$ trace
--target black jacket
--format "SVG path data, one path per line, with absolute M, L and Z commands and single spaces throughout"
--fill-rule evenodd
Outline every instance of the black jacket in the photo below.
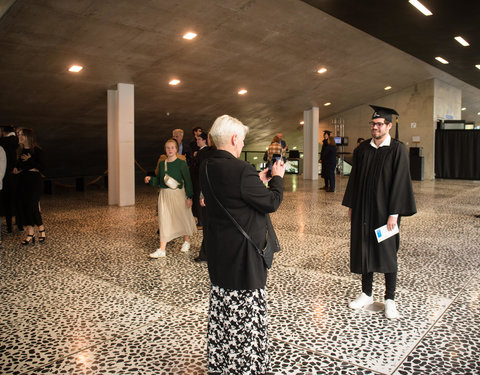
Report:
M 265 215 L 277 210 L 283 198 L 283 178 L 276 176 L 269 181 L 269 188 L 266 188 L 259 178 L 256 169 L 247 162 L 237 159 L 227 151 L 217 150 L 211 153 L 209 159 L 201 165 L 200 174 L 201 188 L 205 198 L 207 214 L 208 232 L 206 240 L 209 273 L 212 284 L 226 289 L 237 290 L 251 290 L 265 287 L 267 272 L 262 259 L 253 246 L 238 230 L 215 200 L 209 187 L 204 169 L 208 168 L 208 173 L 214 193 L 222 204 L 245 230 L 260 249 L 265 246 L 266 230 L 266 224 Z

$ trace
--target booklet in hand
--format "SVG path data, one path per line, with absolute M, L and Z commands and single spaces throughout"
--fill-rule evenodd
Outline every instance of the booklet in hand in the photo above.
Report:
M 379 243 L 389 238 L 398 233 L 399 233 L 399 229 L 396 223 L 395 226 L 390 232 L 387 228 L 387 225 L 385 225 L 376 229 L 375 230 L 375 235 L 377 239 L 378 243 Z

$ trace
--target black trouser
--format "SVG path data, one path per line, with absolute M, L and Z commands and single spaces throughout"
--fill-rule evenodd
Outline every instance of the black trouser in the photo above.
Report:
M 23 171 L 20 175 L 20 186 L 23 218 L 23 225 L 31 226 L 35 225 L 40 226 L 44 224 L 39 210 L 39 204 L 42 186 L 42 180 L 39 172 L 27 171 Z
M 385 300 L 389 299 L 394 300 L 395 296 L 396 285 L 397 273 L 393 272 L 394 273 L 385 273 Z M 372 296 L 373 282 L 373 272 L 370 273 L 362 274 L 362 292 L 368 296 Z
M 198 258 L 207 261 L 206 239 L 206 237 L 209 235 L 207 234 L 208 228 L 206 216 L 206 208 L 201 206 L 201 211 L 203 219 L 204 217 L 203 224 L 203 235 L 202 242 Z
M 6 219 L 7 229 L 11 231 L 12 225 L 12 217 L 15 216 L 16 218 L 16 223 L 20 230 L 22 227 L 22 223 L 21 214 L 22 210 L 20 202 L 20 198 L 17 193 L 18 189 L 18 176 L 11 173 L 7 173 L 4 178 L 3 182 L 2 199 L 2 205 Z

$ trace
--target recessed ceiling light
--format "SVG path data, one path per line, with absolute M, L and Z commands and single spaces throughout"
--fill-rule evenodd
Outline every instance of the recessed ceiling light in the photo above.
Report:
M 241 95 L 245 95 L 248 91 L 246 89 L 242 89 L 238 91 L 238 94 Z
M 76 65 L 72 65 L 68 70 L 68 71 L 78 73 L 76 72 L 80 72 L 83 68 L 82 66 Z
M 466 110 L 466 107 L 462 107 L 461 110 L 464 111 Z
M 480 70 L 480 64 L 478 64 L 474 66 L 476 67 L 476 68 Z
M 383 89 L 385 90 L 389 90 L 393 87 L 390 86 L 387 86 Z
M 443 58 L 441 57 L 435 57 L 435 59 L 443 64 L 449 64 L 449 62 Z
M 454 39 L 463 46 L 468 46 L 470 45 L 465 39 L 460 36 L 456 36 Z
M 422 13 L 426 16 L 431 16 L 433 13 L 431 11 L 418 1 L 416 0 L 409 0 L 409 3 L 413 5 L 416 8 Z
M 332 103 L 328 102 L 323 105 L 325 106 L 330 106 L 331 104 Z
M 320 67 L 317 71 L 317 73 L 322 74 L 326 72 L 327 70 L 327 68 L 323 67 L 321 69 Z
M 174 87 L 174 85 L 178 85 L 181 81 L 177 79 L 174 79 L 170 81 L 169 84 L 169 85 L 173 85 Z
M 300 121 L 300 124 L 303 125 L 304 123 L 304 121 Z
M 198 34 L 191 32 L 189 32 L 183 35 L 184 40 L 185 39 L 189 39 L 188 40 L 194 39 L 197 35 Z
M 480 115 L 480 112 L 477 112 L 477 115 Z

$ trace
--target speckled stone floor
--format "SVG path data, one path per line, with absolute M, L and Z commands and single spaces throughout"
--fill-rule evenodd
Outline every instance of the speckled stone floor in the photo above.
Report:
M 413 182 L 419 214 L 402 220 L 397 303 L 402 318 L 390 322 L 383 315 L 383 281 L 381 275 L 375 275 L 374 294 L 376 302 L 371 310 L 354 311 L 348 308 L 348 302 L 360 292 L 359 276 L 349 273 L 349 227 L 346 208 L 340 206 L 347 178 L 338 178 L 336 194 L 320 191 L 321 181 L 305 181 L 295 176 L 287 176 L 284 202 L 273 218 L 282 247 L 269 274 L 267 289 L 273 374 L 480 374 L 480 218 L 480 182 L 445 180 Z M 167 258 L 154 260 L 147 255 L 157 247 L 155 207 L 157 195 L 154 189 L 138 185 L 135 207 L 108 207 L 106 191 L 91 188 L 84 192 L 57 191 L 53 196 L 42 196 L 42 206 L 48 237 L 46 244 L 19 246 L 23 233 L 2 234 L 4 247 L 0 252 L 0 374 L 205 374 L 206 333 L 209 284 L 206 265 L 192 262 L 201 242 L 201 232 L 194 235 L 191 253 L 180 253 L 181 240 L 176 240 L 167 246 Z

